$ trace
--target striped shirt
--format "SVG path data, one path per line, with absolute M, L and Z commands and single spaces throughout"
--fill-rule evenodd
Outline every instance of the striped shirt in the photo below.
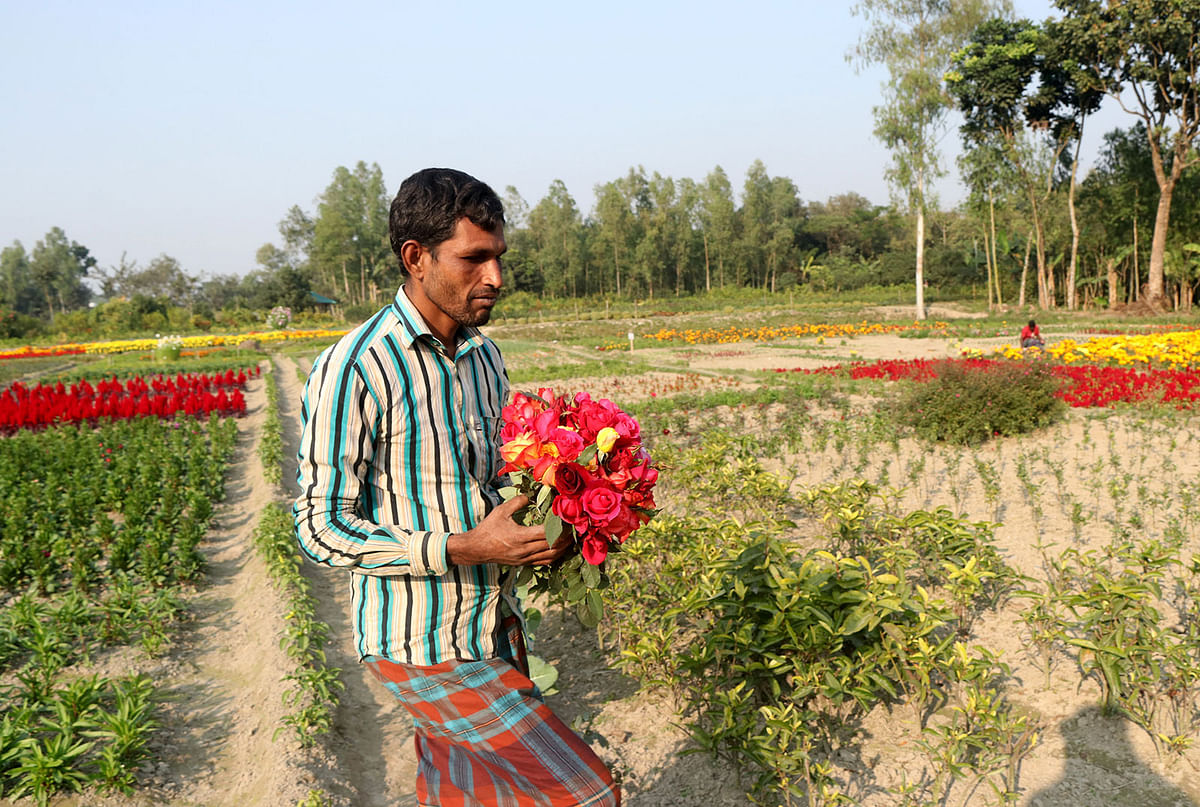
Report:
M 516 578 L 497 565 L 453 566 L 447 560 L 448 536 L 471 529 L 501 500 L 498 490 L 500 416 L 510 387 L 498 347 L 474 328 L 461 327 L 452 360 L 401 287 L 392 303 L 318 356 L 305 387 L 298 475 L 300 494 L 293 509 L 300 548 L 311 561 L 350 570 L 353 628 L 359 657 L 374 656 L 427 667 L 453 659 L 480 660 L 495 657 L 500 634 L 502 600 L 510 613 L 522 613 L 513 593 Z

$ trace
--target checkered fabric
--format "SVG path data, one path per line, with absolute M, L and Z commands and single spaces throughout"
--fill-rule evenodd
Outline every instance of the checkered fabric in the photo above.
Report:
M 525 669 L 523 641 L 517 628 L 512 659 L 500 658 L 478 661 L 452 661 L 432 666 L 416 666 L 374 657 L 365 660 L 370 670 L 406 707 L 414 719 L 418 769 L 416 789 L 420 807 L 620 807 L 620 791 L 607 767 L 589 747 L 542 702 L 540 692 L 518 665 Z

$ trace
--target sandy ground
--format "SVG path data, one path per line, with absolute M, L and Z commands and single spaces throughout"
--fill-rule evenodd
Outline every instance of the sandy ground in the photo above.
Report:
M 272 739 L 283 713 L 280 678 L 289 667 L 277 647 L 284 613 L 249 542 L 258 513 L 270 501 L 288 501 L 294 494 L 294 466 L 285 469 L 285 491 L 264 483 L 254 451 L 265 403 L 260 380 L 252 383 L 227 492 L 205 550 L 210 560 L 209 582 L 191 597 L 192 616 L 165 657 L 150 660 L 131 650 L 101 660 L 96 672 L 145 671 L 166 688 L 161 730 L 152 743 L 157 760 L 143 771 L 137 796 L 60 799 L 54 804 L 111 807 L 163 805 L 292 807 L 314 788 L 324 792 L 329 805 L 413 805 L 414 759 L 410 721 L 385 690 L 358 664 L 350 642 L 347 583 L 343 572 L 306 568 L 334 638 L 327 647 L 330 663 L 342 668 L 346 691 L 332 731 L 315 750 L 302 751 L 285 731 Z M 1174 457 L 1173 479 L 1200 476 L 1200 453 L 1178 450 L 1166 432 L 1147 443 L 1143 427 L 1126 416 L 1096 421 L 1074 412 L 1064 425 L 1034 437 L 996 442 L 965 459 L 909 441 L 869 451 L 832 440 L 787 457 L 777 469 L 804 486 L 857 476 L 907 487 L 902 504 L 908 508 L 939 506 L 1000 523 L 995 532 L 1006 561 L 1025 574 L 1039 575 L 1041 558 L 1032 535 L 1064 545 L 1098 546 L 1108 541 L 1107 524 L 1120 520 L 1082 471 L 1056 482 L 1050 467 L 1029 458 L 1051 455 L 1077 471 L 1112 453 L 1140 464 L 1133 471 L 1153 496 L 1155 458 Z M 1043 739 L 1021 768 L 1022 807 L 1082 807 L 1086 805 L 1189 807 L 1200 805 L 1200 754 L 1194 750 L 1170 769 L 1158 762 L 1144 732 L 1123 721 L 1098 715 L 1095 684 L 1080 681 L 1065 656 L 1056 659 L 1057 673 L 1048 688 L 1017 624 L 1016 603 L 981 617 L 971 638 L 1001 652 L 1013 669 L 1008 695 L 1044 722 Z M 635 682 L 612 669 L 594 634 L 553 610 L 539 631 L 537 653 L 558 664 L 560 692 L 547 700 L 623 775 L 626 803 L 638 807 L 748 805 L 735 773 L 698 754 L 684 754 L 691 746 L 664 694 L 640 691 Z M 991 347 L 1007 340 L 943 340 L 874 336 L 820 343 L 812 339 L 781 345 L 735 345 L 647 349 L 654 377 L 588 381 L 592 393 L 629 401 L 639 387 L 673 391 L 748 387 L 756 383 L 752 370 L 805 367 L 862 359 L 957 355 L 961 347 Z M 905 713 L 879 709 L 867 716 L 860 742 L 843 761 L 864 805 L 890 805 L 897 800 L 882 790 L 920 767 L 914 721 Z M 277 356 L 272 362 L 281 388 L 281 415 L 289 457 L 298 441 L 300 385 L 294 362 Z M 1016 464 L 1029 462 L 1044 497 L 1039 516 L 1015 478 Z M 999 498 L 987 496 L 969 470 L 976 460 L 991 462 L 1002 480 Z M 1097 533 L 1076 536 L 1070 519 L 1072 502 L 1085 502 Z M 946 804 L 990 804 L 989 794 L 959 789 Z M 762 428 L 762 414 L 725 413 L 726 419 L 744 417 L 747 430 Z M 573 379 L 545 379 L 559 389 L 585 386 Z

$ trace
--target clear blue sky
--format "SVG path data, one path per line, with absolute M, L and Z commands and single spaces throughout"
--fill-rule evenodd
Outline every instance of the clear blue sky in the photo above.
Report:
M 719 163 L 739 189 L 749 163 L 761 157 L 771 174 L 792 177 L 806 201 L 854 190 L 881 204 L 889 198 L 883 175 L 889 157 L 872 136 L 871 107 L 878 102 L 882 69 L 856 74 L 843 58 L 864 26 L 845 3 L 814 0 L 719 2 L 499 3 L 329 2 L 52 2 L 6 3 L 0 13 L 5 42 L 0 54 L 0 246 L 19 238 L 28 249 L 54 225 L 88 247 L 104 267 L 116 263 L 123 252 L 143 264 L 162 252 L 176 257 L 187 272 L 203 276 L 250 271 L 259 245 L 279 240 L 276 225 L 293 203 L 311 212 L 337 165 L 379 162 L 391 192 L 413 170 L 435 164 L 465 169 L 501 190 L 511 183 L 533 205 L 556 177 L 564 181 L 586 214 L 595 184 L 619 177 L 635 164 L 667 175 L 700 179 Z M 944 202 L 961 198 L 952 160 L 957 137 L 951 133 L 944 153 L 952 176 L 940 186 Z M 1051 14 L 1050 0 L 1016 0 L 1017 13 L 1039 20 Z M 1091 128 L 1090 151 L 1102 131 L 1129 122 L 1113 114 Z

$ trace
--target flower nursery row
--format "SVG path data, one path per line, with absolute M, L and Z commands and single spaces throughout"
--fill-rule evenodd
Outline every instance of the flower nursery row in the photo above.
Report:
M 102 380 L 93 385 L 84 379 L 68 386 L 62 383 L 27 386 L 17 381 L 0 393 L 0 433 L 11 433 L 23 429 L 38 429 L 54 424 L 93 422 L 101 418 L 117 420 L 146 417 L 168 418 L 178 413 L 199 416 L 215 412 L 223 417 L 245 414 L 246 404 L 242 391 L 249 379 L 246 371 L 209 374 L 180 374 L 175 376 L 135 377 L 122 381 L 115 378 Z M 259 370 L 255 367 L 249 375 L 257 375 Z
M 904 324 L 884 323 L 871 323 L 863 321 L 859 323 L 832 324 L 812 323 L 784 326 L 764 326 L 753 328 L 733 326 L 721 329 L 710 328 L 701 330 L 664 328 L 652 333 L 646 334 L 641 338 L 664 342 L 682 341 L 687 344 L 726 344 L 744 341 L 767 341 L 814 336 L 828 338 L 875 334 L 886 334 L 914 330 L 945 329 L 946 322 Z M 604 346 L 599 349 L 615 349 L 623 346 L 616 344 Z
M 1200 400 L 1200 368 L 1190 370 L 1162 369 L 1137 370 L 1127 367 L 1058 364 L 1050 366 L 1053 374 L 1064 382 L 1057 395 L 1072 407 L 1106 407 L 1118 403 L 1159 402 L 1190 408 Z M 798 368 L 791 371 L 809 374 L 830 374 L 847 373 L 854 379 L 908 380 L 925 381 L 935 376 L 939 362 L 931 359 L 909 359 L 905 360 L 885 360 L 823 367 L 815 369 Z M 1003 359 L 965 358 L 941 361 L 961 365 L 973 371 L 986 372 L 1000 366 Z M 782 368 L 776 372 L 789 372 Z
M 70 343 L 49 347 L 36 347 L 28 346 L 7 350 L 0 350 L 0 360 L 22 358 L 47 357 L 88 354 L 108 354 L 154 350 L 159 345 L 156 337 L 98 342 Z M 345 334 L 347 330 L 311 329 L 307 330 L 280 330 L 234 334 L 207 334 L 182 337 L 179 344 L 184 348 L 195 348 L 236 346 L 248 341 L 273 342 L 320 338 L 335 338 Z
M 1071 339 L 1065 339 L 1047 345 L 1041 352 L 1065 364 L 1098 364 L 1161 366 L 1177 369 L 1200 367 L 1200 329 L 1165 333 L 1138 334 L 1098 337 L 1081 343 Z M 1007 346 L 998 350 L 995 355 L 1012 359 L 1021 358 L 1024 352 L 1016 346 Z

